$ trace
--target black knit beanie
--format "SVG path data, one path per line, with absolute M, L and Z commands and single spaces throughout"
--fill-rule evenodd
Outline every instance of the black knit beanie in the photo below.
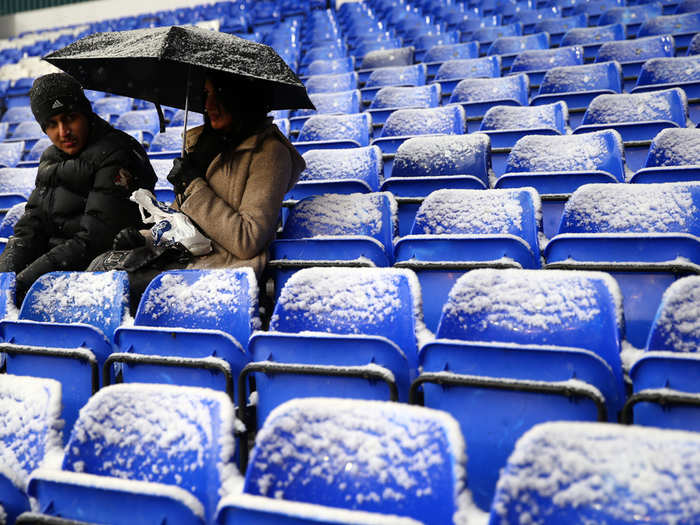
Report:
M 52 73 L 40 77 L 35 80 L 29 94 L 30 98 L 31 109 L 37 121 L 44 131 L 50 118 L 60 113 L 80 112 L 88 116 L 93 113 L 91 105 L 78 81 L 66 73 Z

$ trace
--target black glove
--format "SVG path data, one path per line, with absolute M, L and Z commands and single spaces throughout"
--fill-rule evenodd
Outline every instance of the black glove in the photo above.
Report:
M 123 229 L 115 236 L 112 247 L 113 250 L 128 250 L 146 245 L 146 239 L 136 227 L 128 227 Z
M 166 179 L 173 185 L 174 189 L 177 194 L 183 194 L 192 181 L 201 176 L 199 171 L 189 159 L 187 157 L 183 158 L 175 158 L 173 162 L 173 166 Z

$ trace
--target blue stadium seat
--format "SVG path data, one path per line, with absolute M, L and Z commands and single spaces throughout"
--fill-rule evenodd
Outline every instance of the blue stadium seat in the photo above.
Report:
M 431 34 L 422 34 L 413 40 L 413 44 L 416 49 L 415 54 L 415 58 L 416 62 L 425 62 L 425 56 L 429 50 L 438 45 L 455 45 L 459 44 L 460 34 L 458 31 L 439 32 L 437 31 Z
M 36 168 L 0 168 L 0 210 L 0 214 L 5 212 L 14 205 L 26 202 L 34 188 L 37 170 Z
M 22 122 L 33 121 L 35 120 L 34 116 L 29 106 L 15 106 L 7 109 L 0 120 L 2 122 L 9 124 L 8 130 L 9 132 L 13 131 L 17 124 Z
M 530 89 L 537 89 L 539 86 L 546 72 L 553 67 L 562 66 L 574 66 L 583 64 L 583 48 L 580 46 L 565 46 L 560 48 L 537 50 L 527 50 L 522 52 L 515 57 L 510 69 L 510 73 L 527 73 L 530 83 Z
M 395 266 L 415 271 L 423 289 L 431 292 L 424 297 L 423 309 L 426 325 L 431 331 L 437 328 L 443 306 L 454 283 L 464 272 L 481 267 L 512 268 L 540 268 L 542 264 L 538 240 L 541 229 L 541 213 L 539 197 L 531 188 L 507 190 L 438 190 L 425 197 L 418 210 L 410 234 L 400 238 L 395 245 Z
M 627 166 L 634 171 L 641 168 L 653 137 L 663 129 L 671 127 L 685 127 L 688 119 L 688 109 L 686 95 L 679 87 L 666 90 L 632 94 L 599 95 L 590 104 L 580 125 L 575 129 L 573 133 L 585 133 L 610 128 L 619 132 L 625 143 Z
M 439 84 L 430 84 L 428 85 L 408 87 L 396 86 L 387 86 L 379 89 L 371 103 L 367 111 L 372 117 L 372 123 L 375 128 L 379 128 L 383 127 L 390 114 L 401 108 L 433 108 L 439 105 L 441 96 L 441 89 Z
M 360 39 L 356 44 L 352 50 L 353 54 L 358 57 L 363 57 L 371 52 L 376 51 L 399 48 L 402 45 L 403 41 L 400 37 L 390 37 L 388 33 L 381 35 L 376 35 Z
M 676 9 L 674 14 L 679 14 L 695 12 L 700 10 L 700 3 L 696 0 L 682 0 L 678 5 Z
M 492 55 L 500 53 L 488 53 L 487 51 L 493 43 L 500 38 L 514 37 L 522 35 L 522 23 L 512 23 L 503 25 L 482 27 L 473 31 L 467 41 L 478 41 L 481 55 L 486 54 Z M 465 37 L 462 37 L 462 41 L 464 42 Z
M 138 110 L 128 111 L 119 115 L 115 123 L 115 128 L 126 131 L 141 131 L 143 134 L 143 143 L 149 146 L 153 138 L 159 131 L 160 127 L 160 123 L 157 111 L 153 109 L 151 110 Z
M 445 61 L 438 69 L 435 75 L 434 81 L 440 84 L 443 97 L 449 97 L 458 83 L 465 78 L 489 78 L 500 77 L 501 71 L 501 60 L 500 56 L 491 56 L 487 57 L 468 59 L 458 59 Z
M 47 148 L 53 144 L 48 137 L 38 139 L 29 151 L 24 153 L 23 159 L 18 163 L 16 167 L 30 168 L 29 167 L 34 168 L 38 166 L 40 157 Z
M 619 282 L 624 298 L 626 338 L 634 347 L 643 348 L 663 292 L 676 278 L 698 272 L 700 220 L 694 211 L 700 204 L 700 183 L 666 183 L 662 184 L 592 184 L 583 186 L 574 192 L 566 205 L 558 234 L 550 240 L 545 250 L 546 267 L 557 269 L 594 269 L 610 272 Z
M 25 150 L 24 143 L 22 140 L 17 142 L 0 142 L 0 169 L 5 168 L 14 168 L 21 160 Z
M 577 45 L 583 47 L 584 59 L 589 61 L 594 59 L 597 55 L 601 45 L 605 42 L 625 40 L 625 26 L 617 22 L 617 24 L 604 25 L 595 27 L 583 27 L 571 29 L 562 37 L 560 45 L 565 46 Z
M 536 28 L 537 24 L 543 21 L 543 20 L 561 16 L 560 8 L 555 5 L 550 5 L 550 6 L 532 9 L 522 9 L 514 14 L 513 19 L 523 24 L 523 34 L 531 34 L 535 32 L 540 32 L 543 30 L 537 31 Z
M 275 124 L 279 130 L 281 134 L 288 138 L 289 138 L 290 134 L 290 126 L 289 119 L 274 119 L 272 124 Z
M 525 514 L 536 523 L 565 523 L 573 525 L 588 523 L 605 523 L 609 525 L 622 525 L 629 522 L 629 516 L 651 523 L 692 523 L 697 517 L 696 503 L 698 496 L 697 472 L 700 466 L 695 452 L 700 444 L 697 434 L 693 433 L 616 425 L 559 422 L 539 425 L 527 433 L 518 443 L 499 479 L 491 515 L 491 524 L 516 525 Z M 595 484 L 595 480 L 605 480 L 605 489 Z M 688 487 L 678 491 L 674 487 Z
M 586 110 L 593 99 L 599 95 L 621 93 L 623 85 L 622 70 L 619 63 L 612 61 L 576 66 L 553 68 L 547 71 L 541 84 L 537 95 L 530 100 L 531 105 L 538 105 L 549 104 L 560 100 L 566 103 L 569 111 L 570 126 L 574 129 L 580 125 Z
M 188 119 L 188 128 L 195 127 L 204 124 L 204 118 L 202 114 L 190 111 L 189 110 Z M 173 116 L 169 123 L 169 127 L 177 127 L 184 126 L 185 112 L 184 110 L 178 110 Z
M 158 132 L 151 141 L 148 150 L 149 159 L 154 159 L 173 158 L 181 156 L 182 148 L 184 139 L 183 137 L 184 127 L 180 126 L 176 127 L 167 127 L 164 132 Z
M 94 523 L 108 522 L 116 525 L 166 523 L 197 524 L 212 523 L 221 491 L 226 483 L 235 483 L 239 475 L 232 460 L 234 451 L 233 440 L 234 427 L 233 406 L 226 395 L 209 389 L 148 384 L 121 384 L 103 388 L 92 397 L 83 408 L 69 439 L 61 470 L 40 469 L 31 476 L 28 488 L 29 497 L 37 498 L 40 510 L 51 516 Z
M 149 159 L 157 177 L 154 194 L 159 202 L 170 203 L 174 202 L 175 196 L 174 191 L 171 183 L 167 180 L 167 176 L 172 168 L 173 164 L 172 159 Z
M 688 46 L 687 54 L 688 56 L 700 54 L 700 37 L 696 34 L 691 40 Z
M 304 66 L 309 64 L 315 60 L 331 60 L 347 56 L 347 49 L 343 46 L 335 44 L 331 44 L 329 45 L 324 45 L 316 47 L 312 47 L 308 49 L 303 53 L 300 65 Z
M 660 2 L 650 2 L 638 5 L 630 5 L 622 7 L 615 7 L 602 13 L 598 21 L 599 25 L 607 25 L 620 23 L 625 26 L 625 34 L 628 39 L 637 35 L 639 28 L 643 22 L 662 14 L 662 6 Z
M 550 45 L 555 46 L 560 45 L 563 35 L 573 28 L 587 27 L 588 23 L 588 18 L 585 12 L 577 15 L 566 17 L 560 17 L 546 18 L 539 21 L 534 25 L 533 31 L 537 33 L 542 32 L 546 32 L 550 34 Z
M 380 181 L 382 177 L 382 154 L 378 147 L 374 146 L 336 149 L 311 149 L 302 154 L 307 165 L 297 183 L 287 194 L 285 198 L 289 200 L 299 200 L 309 196 L 330 193 L 338 194 L 367 193 L 379 191 Z
M 30 106 L 29 92 L 33 84 L 34 78 L 32 77 L 22 77 L 13 79 L 5 91 L 4 101 L 7 108 L 22 106 L 26 107 Z
M 117 96 L 108 96 L 94 101 L 92 105 L 94 112 L 100 115 L 107 115 L 110 117 L 107 119 L 111 124 L 115 124 L 118 117 L 122 114 L 132 110 L 133 104 L 134 102 L 132 98 Z
M 294 145 L 301 154 L 313 149 L 355 148 L 368 146 L 372 132 L 372 116 L 367 112 L 342 115 L 313 115 L 308 118 L 301 129 Z
M 427 50 L 422 60 L 426 63 L 428 79 L 434 77 L 442 64 L 448 60 L 469 59 L 479 58 L 479 47 L 478 42 L 467 42 L 465 43 L 460 43 L 441 45 L 436 45 Z
M 625 81 L 625 89 L 630 90 L 635 84 L 643 63 L 650 58 L 663 57 L 672 57 L 674 53 L 674 39 L 669 35 L 662 35 L 630 40 L 622 40 L 603 43 L 600 48 L 596 57 L 596 62 L 615 60 L 621 64 Z
M 571 14 L 585 13 L 589 16 L 588 21 L 589 25 L 595 25 L 599 24 L 599 20 L 601 15 L 611 9 L 625 5 L 625 0 L 589 0 L 587 1 L 576 2 L 571 11 Z
M 633 183 L 654 183 L 691 181 L 700 181 L 700 128 L 668 128 L 659 132 L 653 139 L 643 168 L 639 169 L 629 180 Z
M 317 75 L 310 76 L 306 79 L 305 84 L 308 93 L 316 93 L 345 91 L 357 89 L 358 85 L 358 76 L 356 72 L 348 72 L 346 73 L 341 73 Z
M 233 399 L 235 379 L 249 360 L 247 354 L 248 340 L 253 330 L 259 327 L 257 312 L 258 287 L 254 274 L 250 268 L 209 270 L 173 270 L 159 274 L 153 279 L 144 292 L 135 315 L 133 326 L 120 327 L 115 331 L 114 340 L 116 351 L 121 353 L 111 355 L 105 368 L 105 384 L 113 382 L 112 376 L 121 375 L 121 380 L 127 382 L 150 382 L 213 388 L 226 391 Z
M 4 248 L 9 238 L 14 232 L 15 225 L 24 212 L 26 203 L 22 202 L 14 205 L 9 208 L 0 222 L 0 253 Z M 0 302 L 0 319 L 6 317 L 8 311 L 7 310 L 6 305 Z M 7 278 L 0 277 L 0 290 L 7 290 Z M 10 293 L 12 297 L 8 297 L 8 300 L 14 304 L 14 293 Z
M 4 142 L 9 142 L 24 141 L 24 151 L 27 152 L 35 145 L 37 141 L 43 138 L 46 138 L 46 135 L 37 121 L 34 120 L 18 123 L 12 132 L 10 132 Z
M 508 156 L 505 173 L 496 180 L 495 188 L 534 187 L 542 198 L 543 232 L 549 238 L 555 235 L 559 227 L 565 203 L 572 192 L 584 184 L 597 183 L 625 183 L 625 163 L 623 143 L 619 134 L 613 130 L 604 130 L 599 132 L 577 135 L 549 136 L 545 135 L 528 135 L 518 140 Z
M 499 471 L 504 466 L 518 438 L 531 427 L 544 421 L 561 420 L 616 420 L 624 399 L 624 382 L 619 352 L 623 330 L 619 290 L 614 280 L 603 273 L 504 269 L 475 269 L 462 276 L 454 286 L 444 307 L 435 340 L 422 346 L 420 352 L 421 377 L 412 385 L 412 400 L 422 387 L 424 405 L 446 411 L 457 419 L 471 451 L 468 456 L 467 469 L 474 500 L 484 511 L 490 507 Z
M 350 56 L 329 60 L 317 60 L 310 63 L 305 69 L 305 74 L 308 75 L 331 74 L 345 73 L 354 71 L 355 65 L 355 60 L 354 56 Z
M 695 124 L 700 123 L 700 57 L 690 56 L 689 57 L 657 58 L 646 61 L 643 65 L 636 84 L 631 93 L 661 90 L 676 87 L 683 89 L 688 100 L 689 117 Z
M 468 132 L 478 131 L 484 115 L 491 107 L 502 105 L 510 105 L 527 106 L 530 87 L 528 75 L 524 74 L 517 74 L 509 76 L 483 79 L 477 78 L 461 80 L 455 87 L 449 100 L 450 103 L 457 103 L 464 107 L 467 117 Z
M 63 409 L 62 416 L 68 430 L 72 427 L 80 408 L 99 387 L 99 370 L 112 350 L 112 336 L 117 326 L 121 324 L 128 311 L 128 280 L 125 272 L 53 272 L 43 275 L 32 285 L 23 302 L 17 320 L 6 319 L 0 322 L 0 350 L 8 373 L 56 379 L 63 385 Z
M 363 103 L 368 104 L 373 101 L 377 93 L 382 87 L 389 86 L 421 86 L 426 84 L 427 69 L 426 65 L 421 63 L 407 66 L 394 66 L 377 68 L 373 70 L 367 79 L 364 86 L 361 90 L 362 99 Z
M 688 13 L 662 16 L 658 16 L 645 21 L 640 27 L 636 38 L 646 37 L 652 35 L 672 35 L 674 40 L 675 49 L 678 54 L 684 54 L 691 40 L 700 29 L 700 11 Z
M 317 110 L 297 110 L 292 113 L 290 117 L 290 127 L 293 134 L 301 130 L 304 124 L 311 114 L 351 114 L 360 112 L 361 99 L 359 90 L 352 90 L 348 91 L 329 93 L 318 93 L 310 94 L 309 97 Z
M 501 66 L 504 70 L 510 67 L 517 55 L 526 50 L 548 49 L 550 44 L 549 41 L 549 34 L 542 32 L 521 36 L 499 37 L 490 45 L 487 51 L 487 55 L 501 55 Z
M 484 189 L 489 187 L 489 173 L 491 168 L 490 143 L 488 136 L 481 134 L 466 135 L 422 136 L 410 138 L 401 144 L 397 150 L 390 178 L 386 178 L 381 187 L 382 191 L 389 191 L 397 198 L 400 236 L 409 234 L 418 208 L 424 198 L 434 191 L 440 189 Z
M 284 523 L 316 523 L 317 516 L 322 516 L 318 523 L 367 523 L 370 515 L 378 525 L 385 523 L 379 514 L 392 518 L 397 525 L 405 525 L 408 517 L 426 525 L 442 525 L 455 522 L 472 509 L 464 471 L 465 445 L 457 424 L 451 417 L 440 412 L 403 404 L 372 401 L 311 398 L 290 401 L 274 411 L 259 434 L 246 476 L 242 498 L 234 496 L 224 502 L 219 515 L 219 524 L 271 523 L 264 511 L 250 512 L 250 497 L 270 501 L 270 508 L 277 512 L 292 513 L 301 505 L 312 520 L 281 521 Z M 339 521 L 350 511 L 364 511 L 357 518 Z M 339 516 L 328 517 L 333 508 Z M 274 514 L 269 519 L 281 523 Z M 257 508 L 268 509 L 258 502 Z
M 365 82 L 373 70 L 381 67 L 410 65 L 414 63 L 414 55 L 415 49 L 412 45 L 406 47 L 371 51 L 363 57 L 358 71 L 360 82 Z
M 0 505 L 5 523 L 14 523 L 18 515 L 29 510 L 30 506 L 26 492 L 26 485 L 32 472 L 39 467 L 56 468 L 56 460 L 60 461 L 63 451 L 61 411 L 61 385 L 53 380 L 2 374 L 0 380 L 0 442 L 2 446 L 2 466 L 0 466 Z

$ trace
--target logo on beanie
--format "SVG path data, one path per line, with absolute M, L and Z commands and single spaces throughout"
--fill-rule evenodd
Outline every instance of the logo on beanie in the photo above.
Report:
M 56 99 L 52 107 L 52 109 L 56 109 L 64 107 L 63 103 L 61 103 L 61 101 L 57 99 Z

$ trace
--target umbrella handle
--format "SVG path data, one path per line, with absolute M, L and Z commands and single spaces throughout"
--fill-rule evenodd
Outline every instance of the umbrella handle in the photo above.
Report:
M 165 132 L 165 119 L 161 105 L 157 103 L 155 104 L 159 120 L 160 130 L 161 133 Z
M 191 65 L 188 65 L 187 76 L 185 106 L 184 110 L 185 112 L 183 130 L 183 136 L 181 156 L 184 160 L 186 152 L 186 140 L 188 120 L 189 104 L 189 97 L 191 78 Z M 182 199 L 180 194 L 176 194 L 176 201 L 178 205 L 178 208 L 182 206 Z

